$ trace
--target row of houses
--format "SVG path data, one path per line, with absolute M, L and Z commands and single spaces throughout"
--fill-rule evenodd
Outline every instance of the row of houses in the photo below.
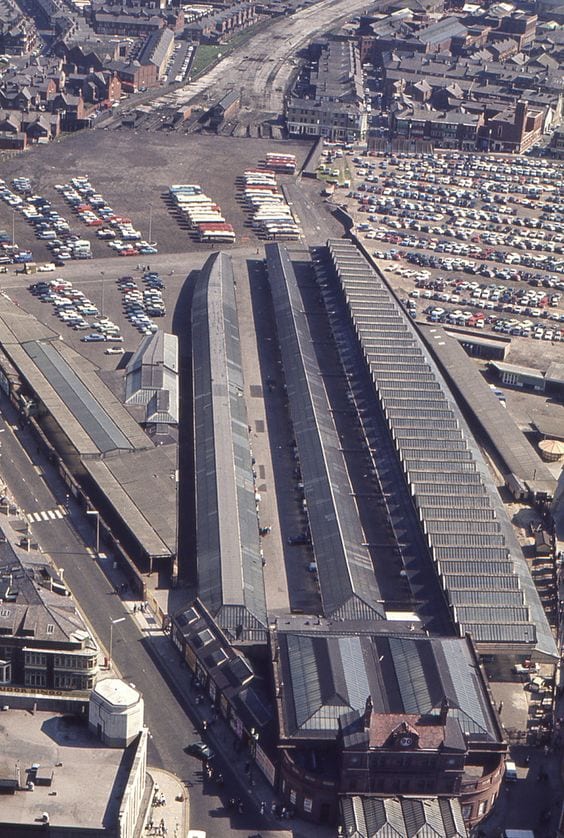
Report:
M 399 8 L 393 3 L 380 14 L 362 17 L 355 31 L 362 60 L 374 68 L 379 104 L 391 137 L 410 141 L 427 140 L 436 146 L 471 150 L 476 149 L 515 153 L 523 153 L 540 141 L 543 134 L 551 133 L 562 120 L 564 84 L 561 73 L 564 41 L 551 27 L 539 22 L 537 15 L 518 10 L 509 3 L 487 9 L 472 7 L 472 13 L 445 14 L 439 9 L 420 11 L 415 6 Z
M 310 46 L 310 56 L 314 61 L 303 67 L 285 104 L 285 116 L 288 133 L 293 136 L 318 136 L 337 141 L 352 142 L 366 139 L 367 113 L 364 100 L 362 71 L 359 50 L 351 40 L 331 40 L 322 44 L 317 43 Z
M 129 2 L 122 2 L 116 3 L 106 0 L 95 0 L 90 4 L 89 21 L 93 29 L 97 34 L 116 35 L 131 37 L 142 37 L 164 28 L 169 28 L 175 31 L 182 31 L 185 23 L 184 13 L 182 7 L 161 8 L 153 4 L 135 5 Z
M 215 11 L 204 17 L 189 23 L 185 26 L 184 32 L 186 37 L 193 41 L 205 43 L 219 43 L 227 39 L 236 32 L 247 28 L 255 23 L 258 17 L 255 2 L 248 2 L 244 1 Z
M 37 141 L 38 125 L 41 129 L 41 141 L 52 139 L 61 131 L 74 131 L 88 126 L 95 114 L 108 108 L 124 94 L 159 85 L 174 47 L 174 33 L 166 28 L 155 31 L 145 38 L 135 59 L 128 57 L 129 44 L 123 45 L 118 42 L 103 45 L 86 43 L 67 46 L 64 41 L 58 41 L 50 57 L 36 56 L 20 59 L 9 66 L 0 78 L 0 109 L 12 113 L 0 138 L 0 148 L 24 148 L 31 142 Z M 19 137 L 14 146 L 14 131 Z
M 14 0 L 1 0 L 0 5 L 0 53 L 7 55 L 26 55 L 35 50 L 38 44 L 38 36 L 36 27 L 32 19 L 24 15 Z

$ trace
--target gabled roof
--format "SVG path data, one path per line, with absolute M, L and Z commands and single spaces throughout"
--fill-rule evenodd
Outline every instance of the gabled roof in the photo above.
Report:
M 279 682 L 283 683 L 279 706 L 279 721 L 282 737 L 287 741 L 326 739 L 336 739 L 340 718 L 352 711 L 363 713 L 370 698 L 372 706 L 371 720 L 377 728 L 380 720 L 389 727 L 383 738 L 406 717 L 412 725 L 420 720 L 453 742 L 496 742 L 500 740 L 501 732 L 494 716 L 470 641 L 465 638 L 431 638 L 409 632 L 393 631 L 383 624 L 345 622 L 315 626 L 284 625 L 279 619 L 276 634 Z M 438 725 L 446 701 L 448 708 L 447 720 L 451 726 L 443 731 Z
M 238 320 L 232 262 L 226 254 L 216 253 L 208 259 L 197 280 L 192 303 L 192 345 L 197 548 L 198 596 L 233 643 L 266 642 L 266 603 L 246 407 Z

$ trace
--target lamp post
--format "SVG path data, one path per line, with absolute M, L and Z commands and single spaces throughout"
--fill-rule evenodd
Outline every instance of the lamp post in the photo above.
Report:
M 96 515 L 96 553 L 99 554 L 100 548 L 100 516 L 98 510 L 86 510 L 87 515 Z
M 113 635 L 113 626 L 126 620 L 125 616 L 120 618 L 117 618 L 110 621 L 110 636 L 109 651 L 108 668 L 111 668 L 112 660 Z
M 105 298 L 105 272 L 100 270 L 101 278 L 101 308 L 100 312 L 101 316 L 104 316 Z
M 253 727 L 250 732 L 250 751 L 252 760 L 249 772 L 249 786 L 252 787 L 253 785 L 253 769 L 256 764 L 256 756 L 257 748 L 259 737 L 259 732 Z

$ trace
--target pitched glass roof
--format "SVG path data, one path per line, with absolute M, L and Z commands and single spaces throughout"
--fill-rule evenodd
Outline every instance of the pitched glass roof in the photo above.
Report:
M 32 341 L 23 344 L 25 351 L 35 364 L 63 402 L 93 441 L 101 452 L 105 453 L 115 450 L 133 450 L 134 446 L 102 407 L 61 354 L 57 352 L 49 342 Z
M 351 486 L 339 438 L 330 409 L 294 269 L 286 250 L 275 244 L 268 244 L 266 248 L 268 275 L 273 297 L 293 428 L 298 451 L 324 613 L 350 619 L 383 618 L 384 612 L 369 552 L 364 545 L 365 540 Z
M 422 523 L 427 542 L 447 598 L 451 587 L 459 592 L 459 605 L 464 605 L 462 590 L 493 592 L 523 588 L 530 615 L 527 631 L 515 631 L 493 610 L 487 615 L 485 610 L 476 612 L 477 621 L 465 622 L 465 610 L 457 611 L 460 633 L 472 630 L 481 644 L 524 643 L 523 653 L 535 647 L 552 657 L 556 652 L 554 640 L 522 553 L 511 531 L 511 526 L 479 449 L 434 361 L 429 355 L 408 317 L 388 291 L 382 280 L 350 240 L 328 241 L 328 247 L 337 279 L 385 417 Z M 485 531 L 483 517 L 490 520 L 495 517 L 502 525 L 499 532 Z M 442 509 L 456 512 L 448 516 L 449 527 L 444 527 Z M 399 382 L 394 380 L 395 371 L 401 375 Z M 455 432 L 444 435 L 444 428 Z

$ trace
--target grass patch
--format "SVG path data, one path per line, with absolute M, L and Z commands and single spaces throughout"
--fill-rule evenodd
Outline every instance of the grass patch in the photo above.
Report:
M 230 40 L 225 43 L 212 45 L 204 44 L 197 47 L 193 62 L 190 71 L 190 76 L 193 81 L 204 73 L 211 64 L 215 62 L 219 54 L 221 54 L 221 58 L 225 58 L 237 48 L 243 45 L 259 32 L 269 27 L 273 21 L 270 17 L 257 22 L 252 26 L 235 34 Z
M 190 70 L 190 75 L 193 80 L 197 78 L 204 73 L 207 68 L 216 60 L 219 53 L 226 53 L 222 45 L 210 45 L 204 44 L 198 46 Z

